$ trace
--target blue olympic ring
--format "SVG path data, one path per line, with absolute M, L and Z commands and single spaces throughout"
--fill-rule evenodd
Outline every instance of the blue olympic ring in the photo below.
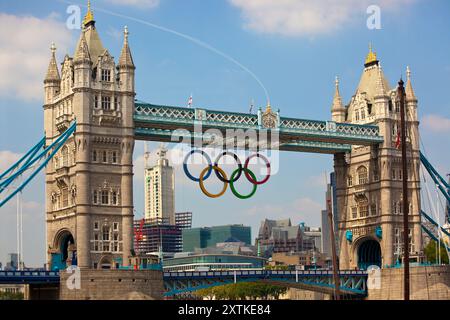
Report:
M 202 150 L 200 150 L 194 149 L 196 150 L 191 150 L 186 156 L 183 163 L 183 169 L 187 177 L 192 180 L 196 182 L 200 182 L 200 179 L 193 176 L 189 173 L 187 162 L 189 158 L 192 154 L 197 153 L 202 154 L 205 159 L 207 160 L 208 164 L 208 170 L 206 174 L 203 178 L 205 180 L 209 177 L 213 169 L 212 162 L 208 154 Z

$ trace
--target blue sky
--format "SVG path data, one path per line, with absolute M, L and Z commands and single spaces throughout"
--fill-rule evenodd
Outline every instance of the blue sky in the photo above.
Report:
M 117 60 L 122 44 L 122 27 L 127 24 L 130 32 L 130 43 L 136 67 L 137 98 L 151 103 L 184 106 L 190 94 L 194 96 L 194 106 L 223 110 L 247 112 L 251 98 L 257 106 L 265 106 L 264 91 L 250 75 L 228 60 L 188 40 L 132 20 L 105 13 L 104 9 L 172 29 L 200 40 L 232 57 L 254 72 L 269 92 L 272 106 L 281 109 L 281 116 L 329 120 L 334 87 L 334 76 L 339 75 L 342 98 L 346 104 L 356 90 L 370 42 L 372 43 L 392 87 L 405 72 L 407 64 L 411 67 L 413 85 L 418 98 L 422 140 L 429 158 L 442 173 L 450 172 L 448 137 L 450 133 L 450 3 L 445 0 L 422 1 L 418 0 L 381 1 L 349 0 L 344 1 L 276 0 L 230 0 L 212 1 L 190 0 L 93 0 L 92 4 L 99 33 L 104 45 Z M 61 1 L 10 1 L 0 0 L 0 71 L 3 75 L 0 83 L 0 170 L 40 139 L 43 133 L 42 82 L 49 59 L 51 42 L 55 40 L 59 62 L 66 53 L 72 55 L 80 31 L 66 29 L 68 3 Z M 212 200 L 202 195 L 196 184 L 187 182 L 181 172 L 177 170 L 176 211 L 190 210 L 194 212 L 194 226 L 242 223 L 252 226 L 252 238 L 256 236 L 259 224 L 264 217 L 273 218 L 291 217 L 294 223 L 304 221 L 312 225 L 320 225 L 320 210 L 324 205 L 324 172 L 332 171 L 332 156 L 298 153 L 281 153 L 280 171 L 249 200 L 238 200 L 228 193 L 220 199 Z M 45 259 L 44 191 L 44 177 L 40 174 L 24 193 L 25 263 L 38 265 Z M 15 202 L 0 209 L 0 261 L 5 261 L 6 253 L 15 249 Z M 143 208 L 142 142 L 136 142 L 135 206 L 139 215 Z M 371 4 L 378 4 L 381 10 L 381 30 L 368 30 L 366 9 Z M 86 1 L 72 1 L 81 7 L 84 16 Z

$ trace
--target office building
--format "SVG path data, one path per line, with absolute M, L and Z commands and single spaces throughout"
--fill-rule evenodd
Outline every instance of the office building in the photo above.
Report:
M 143 220 L 136 220 L 134 224 L 135 231 L 134 234 L 134 249 L 137 254 L 150 254 L 169 253 L 182 252 L 182 229 L 175 225 L 169 224 L 168 220 L 154 219 L 145 219 Z
M 175 254 L 174 258 L 163 260 L 163 271 L 202 271 L 225 270 L 257 269 L 262 269 L 266 263 L 266 259 L 260 257 L 244 255 L 224 254 L 219 253 L 213 254 L 202 254 L 190 252 L 188 253 L 182 252 L 184 253 Z
M 259 248 L 260 254 L 267 257 L 271 256 L 275 252 L 296 252 L 315 249 L 314 241 L 315 240 L 305 236 L 300 225 L 293 226 L 290 219 L 276 220 L 265 219 L 261 224 L 257 240 L 257 244 Z
M 192 227 L 192 212 L 179 212 L 175 213 L 175 225 L 179 226 L 182 229 L 188 229 Z
M 168 150 L 162 145 L 157 152 L 158 158 L 156 165 L 152 167 L 148 167 L 148 163 L 146 163 L 145 172 L 145 185 L 144 189 L 145 201 L 145 219 L 168 219 L 171 225 L 175 225 L 175 202 L 174 198 L 175 194 L 174 189 L 174 174 L 173 167 L 169 166 L 169 161 L 166 156 Z M 147 153 L 145 157 L 149 157 Z
M 205 248 L 214 246 L 218 243 L 223 242 L 230 238 L 233 238 L 246 244 L 251 245 L 251 228 L 248 226 L 234 224 L 234 225 L 215 226 L 211 227 L 197 228 L 185 229 L 182 231 L 183 235 L 183 251 L 188 252 L 193 251 L 197 248 Z

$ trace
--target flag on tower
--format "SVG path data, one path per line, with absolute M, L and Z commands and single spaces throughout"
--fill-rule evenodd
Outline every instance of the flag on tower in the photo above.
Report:
M 188 100 L 188 108 L 191 108 L 192 106 L 193 101 L 192 94 L 191 94 Z

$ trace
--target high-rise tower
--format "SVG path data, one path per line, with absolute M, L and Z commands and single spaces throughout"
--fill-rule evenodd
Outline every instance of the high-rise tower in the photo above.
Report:
M 333 121 L 357 124 L 376 124 L 380 130 L 380 135 L 384 137 L 384 142 L 376 146 L 353 146 L 350 154 L 336 154 L 335 159 L 336 185 L 336 196 L 339 228 L 340 256 L 340 268 L 366 267 L 373 264 L 381 266 L 394 264 L 402 259 L 403 251 L 402 183 L 401 154 L 399 147 L 400 111 L 396 88 L 391 89 L 375 53 L 371 48 L 364 65 L 364 70 L 358 87 L 355 94 L 344 108 L 341 107 L 339 92 L 337 87 L 332 107 Z M 409 214 L 410 218 L 409 232 L 411 260 L 418 259 L 422 254 L 420 213 L 419 138 L 418 134 L 417 101 L 412 86 L 409 67 L 407 73 L 406 96 L 408 187 Z
M 132 244 L 133 210 L 132 177 L 132 157 L 134 145 L 133 115 L 135 90 L 134 85 L 135 68 L 128 42 L 128 31 L 125 26 L 124 41 L 118 64 L 103 45 L 97 32 L 93 14 L 89 5 L 88 11 L 83 21 L 82 29 L 73 57 L 65 56 L 63 61 L 60 75 L 55 55 L 56 48 L 52 44 L 52 54 L 47 74 L 44 82 L 45 94 L 44 115 L 45 131 L 48 145 L 64 131 L 73 120 L 77 121 L 76 132 L 59 151 L 46 169 L 46 210 L 48 262 L 53 268 L 63 268 L 68 264 L 75 264 L 83 268 L 114 268 L 120 265 L 128 265 Z
M 174 174 L 173 167 L 170 166 L 169 161 L 166 156 L 167 150 L 162 144 L 157 153 L 158 157 L 156 165 L 145 168 L 145 218 L 157 222 L 164 222 L 175 226 L 175 215 L 174 192 Z

